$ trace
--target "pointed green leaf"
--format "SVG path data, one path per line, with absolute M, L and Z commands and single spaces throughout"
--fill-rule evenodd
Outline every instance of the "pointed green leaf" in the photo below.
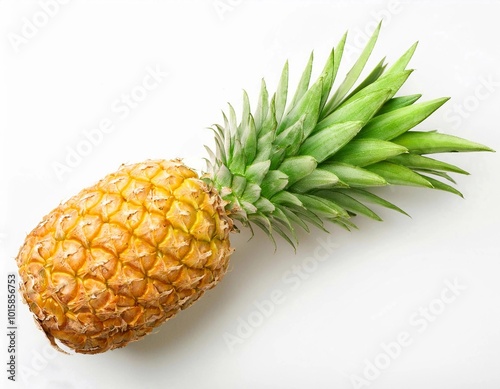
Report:
M 422 176 L 403 166 L 394 164 L 389 162 L 383 161 L 366 167 L 364 168 L 375 173 L 381 176 L 390 184 L 396 185 L 419 186 L 427 187 L 432 188 L 432 184 L 427 180 L 422 177 Z
M 303 206 L 302 207 L 290 206 L 290 209 L 299 217 L 306 222 L 307 222 L 324 231 L 324 232 L 328 232 L 324 227 L 323 220 L 314 212 L 307 208 Z
M 280 209 L 286 216 L 290 221 L 290 222 L 299 226 L 307 232 L 310 232 L 310 230 L 306 223 L 292 211 L 290 210 L 286 207 L 281 206 L 277 206 L 277 209 Z
M 316 195 L 330 200 L 334 202 L 343 208 L 355 214 L 361 214 L 378 221 L 383 221 L 378 215 L 365 205 L 360 202 L 352 197 L 344 193 L 339 192 L 325 191 L 320 191 L 316 193 Z
M 277 127 L 276 113 L 275 104 L 275 97 L 274 95 L 269 106 L 269 111 L 268 109 L 267 115 L 264 121 L 263 120 L 262 128 L 258 129 L 259 131 L 258 136 L 259 134 L 259 143 L 262 138 L 267 135 L 271 133 L 272 133 L 274 138 L 274 133 Z
M 215 179 L 219 184 L 220 187 L 227 187 L 227 188 L 231 187 L 232 181 L 232 175 L 229 169 L 223 164 L 222 164 L 215 173 Z
M 405 71 L 391 75 L 387 77 L 381 78 L 369 85 L 364 88 L 348 99 L 345 100 L 336 110 L 340 109 L 344 106 L 352 103 L 352 102 L 365 97 L 368 95 L 378 91 L 385 90 L 389 92 L 384 103 L 379 109 L 390 99 L 392 98 L 406 81 L 413 70 L 405 70 Z
M 232 181 L 231 188 L 236 196 L 241 197 L 246 188 L 247 184 L 245 177 L 238 175 L 234 175 Z
M 422 156 L 418 154 L 406 153 L 388 159 L 389 162 L 391 162 L 406 166 L 407 167 L 415 169 L 425 169 L 446 171 L 455 173 L 468 175 L 469 173 L 454 165 L 444 162 L 427 157 Z
M 289 71 L 288 68 L 288 61 L 286 61 L 278 84 L 277 91 L 275 95 L 275 114 L 277 122 L 281 121 L 286 105 L 288 89 L 288 75 Z
M 311 136 L 303 143 L 298 152 L 301 155 L 308 155 L 314 157 L 318 162 L 322 162 L 334 154 L 348 143 L 361 129 L 364 123 L 360 121 L 349 121 L 344 123 L 334 124 Z
M 341 218 L 335 218 L 333 219 L 327 219 L 331 222 L 338 225 L 346 230 L 350 232 L 352 228 L 353 229 L 358 229 L 358 227 L 353 223 L 349 220 Z
M 346 41 L 347 37 L 347 31 L 342 37 L 338 44 L 337 44 L 333 50 L 333 76 L 331 82 L 332 87 L 336 78 L 340 64 L 342 59 Z M 333 99 L 328 99 L 329 96 L 325 96 L 327 97 L 326 102 L 323 102 L 323 99 L 322 99 L 320 119 L 321 120 L 334 110 L 333 103 L 334 103 Z M 331 91 L 331 86 L 328 94 L 329 95 Z
M 261 89 L 258 102 L 257 108 L 255 112 L 254 117 L 255 126 L 258 132 L 262 128 L 264 121 L 267 116 L 269 107 L 269 100 L 268 102 L 269 97 L 264 78 L 261 81 Z
M 349 217 L 348 213 L 341 207 L 331 201 L 312 195 L 296 195 L 301 201 L 304 205 L 306 209 L 318 215 L 326 218 Z
M 364 123 L 368 122 L 389 97 L 391 91 L 386 89 L 370 93 L 359 98 L 351 100 L 349 103 L 340 107 L 315 126 L 314 133 L 318 133 L 334 124 L 350 121 L 360 121 Z
M 425 154 L 451 152 L 461 152 L 484 151 L 493 151 L 492 149 L 484 145 L 466 140 L 455 136 L 443 134 L 436 132 L 421 132 L 413 131 L 404 134 L 393 140 L 394 143 L 404 146 L 413 153 L 420 154 Z
M 246 187 L 241 197 L 242 201 L 246 201 L 255 205 L 257 205 L 255 203 L 260 197 L 261 190 L 260 186 L 255 184 L 249 183 L 247 181 Z
M 291 205 L 298 207 L 302 207 L 303 205 L 301 201 L 293 194 L 287 191 L 283 190 L 274 195 L 270 200 L 273 204 L 277 204 L 286 205 L 290 206 Z
M 409 106 L 416 102 L 417 100 L 421 98 L 422 94 L 411 95 L 398 97 L 395 97 L 387 101 L 377 113 L 377 116 L 405 107 Z
M 457 195 L 463 198 L 464 197 L 462 193 L 453 187 L 440 181 L 422 174 L 421 176 L 432 184 L 435 189 L 446 191 Z
M 412 105 L 381 115 L 377 116 L 370 120 L 359 134 L 358 138 L 373 138 L 385 140 L 390 140 L 408 131 L 424 120 L 450 99 L 448 98 L 441 98 L 430 101 Z
M 246 164 L 250 164 L 254 161 L 257 151 L 257 134 L 253 118 L 250 114 L 249 114 L 246 125 L 243 128 L 243 132 L 241 136 L 241 141 L 245 156 L 245 160 Z
M 454 184 L 456 184 L 456 181 L 448 174 L 444 172 L 434 170 L 418 169 L 411 169 L 420 174 L 422 174 L 421 173 L 434 175 L 440 177 L 444 178 Z
M 304 114 L 292 125 L 279 134 L 276 138 L 274 144 L 277 148 L 286 149 L 291 149 L 286 153 L 291 155 L 295 154 L 298 149 L 304 138 L 304 123 L 306 115 Z
M 295 93 L 294 98 L 293 96 L 291 107 L 294 107 L 301 99 L 308 89 L 311 76 L 312 67 L 313 65 L 314 54 L 315 53 L 311 52 L 308 62 L 303 72 Z
M 398 73 L 406 69 L 406 67 L 411 59 L 418 45 L 418 42 L 416 42 L 391 66 L 383 77 L 386 77 L 392 75 L 390 74 Z
M 307 176 L 298 181 L 288 189 L 294 193 L 305 193 L 314 189 L 321 188 L 330 187 L 334 185 L 339 181 L 338 177 L 334 174 L 326 170 L 320 169 L 316 169 Z
M 273 205 L 271 201 L 264 197 L 260 197 L 257 201 L 253 202 L 258 211 L 259 212 L 264 214 L 271 213 L 275 210 L 275 206 Z
M 334 55 L 334 50 L 332 49 L 325 65 L 321 74 L 319 78 L 323 80 L 322 85 L 321 101 L 320 103 L 319 112 L 321 113 L 327 101 L 333 85 L 333 81 L 335 76 Z
M 271 198 L 273 195 L 282 190 L 287 186 L 288 180 L 288 176 L 282 172 L 276 170 L 272 170 L 268 172 L 261 185 L 262 192 L 261 193 L 262 197 Z
M 267 161 L 257 162 L 247 167 L 245 174 L 247 181 L 254 183 L 259 185 L 262 181 L 269 170 L 270 164 L 270 160 L 265 160 Z
M 378 37 L 381 25 L 380 23 L 371 37 L 365 47 L 360 56 L 349 72 L 347 74 L 346 78 L 326 105 L 328 113 L 331 112 L 341 103 L 343 99 L 351 89 L 358 79 L 364 68 L 372 52 Z
M 304 137 L 308 136 L 316 126 L 319 114 L 319 105 L 321 100 L 322 86 L 322 80 L 320 79 L 303 95 L 301 99 L 290 111 L 283 119 L 282 123 L 278 126 L 277 134 L 280 134 L 284 130 L 297 122 L 305 115 L 303 126 Z
M 407 152 L 406 148 L 393 143 L 376 139 L 354 139 L 331 158 L 332 161 L 342 162 L 361 167 L 385 160 L 391 157 Z
M 321 168 L 329 171 L 335 174 L 339 179 L 350 187 L 363 187 L 382 186 L 387 185 L 386 179 L 372 172 L 362 168 L 344 163 L 334 162 L 329 162 L 321 165 Z
M 301 179 L 311 174 L 315 169 L 317 165 L 316 161 L 313 157 L 309 156 L 296 156 L 287 158 L 282 162 L 278 169 L 284 173 L 288 176 L 288 186 L 292 185 Z
M 384 199 L 366 190 L 350 188 L 351 189 L 340 189 L 336 190 L 337 192 L 347 194 L 351 196 L 354 195 L 356 199 L 372 203 L 401 213 L 407 216 L 410 216 L 400 208 Z
M 231 156 L 231 160 L 229 163 L 229 168 L 233 174 L 243 175 L 245 170 L 246 162 L 244 151 L 240 141 L 236 140 L 234 145 L 234 149 Z
M 274 132 L 270 132 L 258 138 L 257 153 L 253 163 L 260 162 L 269 160 L 271 156 L 273 147 L 272 148 L 272 144 L 274 139 Z
M 280 224 L 276 223 L 272 223 L 273 228 L 273 232 L 276 232 L 296 250 L 296 242 L 293 241 L 290 237 L 290 232 L 287 232 Z
M 385 62 L 385 58 L 383 58 L 375 67 L 369 75 L 344 99 L 347 101 L 353 96 L 370 85 L 377 81 L 384 71 L 384 70 L 386 66 L 384 63 Z M 381 87 L 384 88 L 386 87 Z

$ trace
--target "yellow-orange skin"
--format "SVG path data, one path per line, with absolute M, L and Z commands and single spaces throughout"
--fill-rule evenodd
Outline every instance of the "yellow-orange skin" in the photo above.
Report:
M 17 257 L 21 280 L 20 291 L 43 330 L 54 345 L 56 339 L 79 353 L 98 353 L 123 346 L 144 336 L 157 326 L 191 304 L 221 279 L 226 271 L 231 251 L 228 235 L 233 225 L 223 209 L 223 202 L 217 193 L 198 178 L 197 174 L 179 161 L 154 160 L 120 167 L 118 171 L 105 177 L 95 185 L 85 189 L 49 213 L 28 236 Z

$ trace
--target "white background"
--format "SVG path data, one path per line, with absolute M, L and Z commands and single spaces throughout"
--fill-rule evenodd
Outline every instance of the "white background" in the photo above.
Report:
M 17 270 L 14 259 L 25 235 L 57 204 L 124 163 L 146 159 L 183 157 L 194 167 L 203 168 L 204 144 L 211 144 L 211 136 L 206 127 L 221 120 L 220 112 L 229 100 L 239 109 L 243 87 L 255 103 L 261 76 L 274 88 L 284 60 L 290 59 L 292 86 L 296 82 L 311 50 L 315 49 L 317 75 L 331 47 L 336 44 L 345 30 L 350 30 L 348 62 L 352 63 L 368 33 L 381 17 L 386 21 L 371 66 L 385 55 L 392 62 L 416 40 L 421 41 L 410 66 L 417 69 L 401 92 L 423 94 L 425 99 L 451 95 L 452 100 L 418 128 L 438 129 L 500 149 L 499 120 L 500 89 L 499 2 L 461 1 L 390 2 L 346 1 L 66 1 L 44 18 L 41 2 L 0 0 L 0 99 L 1 163 L 0 222 L 1 284 L 6 285 L 7 272 Z M 387 210 L 380 210 L 384 223 L 358 218 L 359 231 L 349 233 L 334 227 L 330 236 L 314 230 L 312 235 L 302 234 L 297 254 L 281 240 L 277 252 L 261 232 L 249 243 L 247 231 L 231 238 L 237 249 L 225 280 L 195 305 L 142 340 L 119 350 L 95 356 L 68 356 L 52 351 L 24 304 L 18 303 L 18 383 L 9 383 L 3 362 L 0 386 L 26 388 L 356 388 L 500 388 L 500 331 L 499 154 L 475 153 L 443 157 L 471 172 L 471 176 L 456 177 L 465 200 L 447 193 L 415 188 L 388 188 L 381 192 L 412 215 L 412 219 Z M 106 117 L 114 123 L 114 131 L 107 134 L 59 179 L 53 169 L 85 140 L 85 132 L 96 128 Z M 126 118 L 120 98 L 141 84 L 150 67 L 166 74 Z M 462 285 L 452 302 L 444 303 L 440 295 L 450 281 Z M 326 261 L 320 261 L 320 240 L 335 242 Z M 29 21 L 40 24 L 30 38 L 18 40 Z M 400 350 L 394 344 L 403 332 L 411 343 Z M 0 361 L 7 361 L 6 336 L 2 336 Z M 418 310 L 430 306 L 435 315 L 423 320 Z M 6 312 L 6 287 L 1 288 L 0 312 Z M 393 344 L 392 355 L 388 357 L 382 344 Z M 373 362 L 382 367 L 379 373 L 367 367 Z M 0 333 L 6 332 L 6 320 L 0 319 Z M 240 343 L 228 342 L 229 334 L 240 338 Z M 282 295 L 276 304 L 267 302 L 276 294 Z M 266 318 L 258 308 L 259 304 L 268 310 Z

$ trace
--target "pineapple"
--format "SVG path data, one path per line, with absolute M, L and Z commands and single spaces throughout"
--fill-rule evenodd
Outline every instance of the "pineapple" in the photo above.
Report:
M 383 60 L 355 87 L 377 41 L 379 26 L 344 80 L 332 91 L 342 57 L 346 34 L 332 51 L 318 79 L 310 85 L 313 59 L 311 55 L 293 96 L 288 99 L 288 63 L 284 67 L 276 92 L 271 98 L 263 81 L 256 111 L 251 113 L 248 96 L 244 92 L 242 116 L 239 122 L 231 105 L 222 125 L 213 126 L 216 148 L 214 153 L 208 148 L 207 172 L 201 176 L 178 160 L 152 160 L 124 166 L 55 208 L 27 237 L 17 257 L 21 280 L 20 291 L 41 328 L 55 347 L 62 344 L 80 353 L 94 354 L 121 347 L 142 337 L 192 303 L 221 280 L 227 269 L 231 252 L 229 233 L 236 230 L 235 221 L 246 227 L 258 226 L 272 238 L 277 233 L 295 247 L 297 226 L 309 231 L 309 224 L 323 229 L 326 221 L 348 229 L 354 227 L 351 217 L 359 214 L 378 220 L 382 219 L 367 205 L 371 203 L 405 213 L 400 208 L 371 192 L 370 188 L 391 185 L 408 185 L 438 189 L 461 195 L 455 188 L 442 180 L 454 181 L 448 173 L 468 174 L 458 167 L 423 155 L 446 152 L 493 151 L 483 145 L 433 131 L 411 130 L 446 102 L 446 98 L 417 103 L 420 95 L 395 96 L 412 72 L 406 68 L 415 50 L 415 44 L 388 69 Z

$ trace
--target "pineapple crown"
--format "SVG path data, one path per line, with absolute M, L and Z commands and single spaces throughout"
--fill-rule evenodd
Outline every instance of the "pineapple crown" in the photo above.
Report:
M 443 152 L 493 151 L 486 146 L 453 136 L 433 131 L 410 131 L 445 103 L 448 97 L 416 103 L 421 94 L 394 97 L 413 71 L 406 68 L 416 48 L 415 43 L 388 69 L 383 58 L 362 82 L 355 86 L 371 54 L 380 32 L 380 24 L 369 40 L 359 57 L 336 90 L 332 91 L 342 57 L 347 37 L 347 32 L 330 54 L 318 79 L 310 86 L 313 59 L 311 55 L 293 96 L 288 104 L 288 62 L 284 66 L 275 94 L 270 98 L 263 79 L 256 111 L 251 113 L 248 95 L 244 91 L 242 116 L 239 124 L 234 109 L 229 104 L 229 115 L 223 114 L 224 124 L 211 127 L 215 133 L 216 153 L 207 148 L 211 158 L 207 167 L 210 173 L 206 178 L 218 191 L 227 204 L 226 209 L 232 218 L 251 228 L 253 224 L 263 229 L 274 241 L 273 233 L 279 234 L 295 248 L 297 241 L 295 229 L 298 225 L 309 232 L 308 223 L 324 230 L 324 221 L 330 221 L 348 229 L 355 227 L 350 219 L 352 215 L 361 214 L 376 220 L 382 219 L 365 204 L 372 203 L 404 213 L 400 208 L 371 192 L 369 188 L 387 185 L 406 185 L 432 188 L 447 191 L 461 196 L 461 192 L 439 179 L 454 182 L 448 173 L 469 174 L 458 167 L 423 155 Z

